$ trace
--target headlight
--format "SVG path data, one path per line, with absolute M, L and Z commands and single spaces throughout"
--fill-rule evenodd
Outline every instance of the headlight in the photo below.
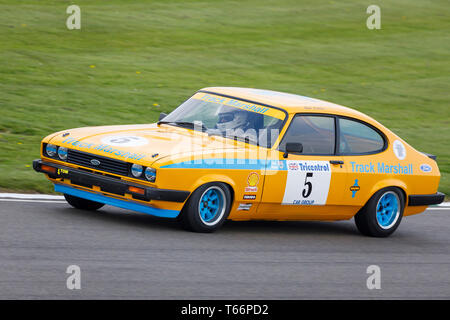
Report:
M 145 171 L 145 175 L 146 179 L 150 181 L 150 182 L 154 182 L 156 179 L 156 170 L 152 168 L 148 167 L 147 167 Z
M 137 164 L 133 164 L 131 167 L 131 172 L 133 176 L 137 178 L 141 176 L 143 172 L 143 168 L 142 166 Z
M 47 144 L 46 148 L 46 152 L 49 157 L 54 157 L 56 155 L 57 151 L 57 146 L 51 144 Z
M 67 159 L 68 149 L 64 147 L 59 147 L 58 151 L 58 155 L 61 160 L 65 160 Z

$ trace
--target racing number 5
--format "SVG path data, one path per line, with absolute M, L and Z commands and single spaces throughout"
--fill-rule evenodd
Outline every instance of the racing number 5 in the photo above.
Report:
M 307 181 L 308 178 L 312 178 L 313 177 L 313 173 L 311 172 L 307 172 L 309 173 L 306 173 L 305 181 L 304 185 L 307 187 L 303 189 L 302 194 L 303 198 L 308 198 L 310 195 L 312 191 L 312 183 L 309 181 Z
M 325 205 L 327 200 L 331 178 L 331 170 L 328 161 L 315 161 L 307 160 L 299 162 L 299 160 L 287 160 L 287 176 L 284 195 L 281 203 L 287 205 Z

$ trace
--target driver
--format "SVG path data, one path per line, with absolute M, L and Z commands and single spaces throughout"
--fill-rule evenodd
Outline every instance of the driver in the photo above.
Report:
M 244 132 L 251 128 L 251 125 L 249 117 L 249 112 L 234 108 L 222 105 L 217 111 L 218 118 L 217 127 L 220 131 L 224 132 L 228 130 L 235 130 L 240 129 L 244 131 Z
M 251 113 L 246 111 L 223 105 L 217 110 L 218 120 L 216 126 L 222 133 L 228 136 L 238 136 L 251 139 L 249 140 L 257 141 L 257 134 L 255 129 L 254 120 Z

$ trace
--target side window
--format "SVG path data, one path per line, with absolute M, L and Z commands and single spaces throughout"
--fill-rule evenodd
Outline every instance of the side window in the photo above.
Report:
M 323 116 L 297 115 L 292 121 L 280 145 L 279 150 L 284 151 L 285 145 L 292 142 L 301 143 L 303 146 L 303 154 L 312 155 L 330 155 L 334 154 L 335 142 L 335 122 L 334 117 Z
M 374 153 L 383 149 L 385 143 L 383 137 L 376 131 L 370 127 L 360 122 L 342 118 L 339 121 L 340 136 L 339 139 L 339 154 L 355 154 Z

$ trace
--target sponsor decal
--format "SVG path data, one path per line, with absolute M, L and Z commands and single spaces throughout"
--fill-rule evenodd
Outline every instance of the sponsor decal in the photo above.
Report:
M 256 199 L 256 195 L 250 195 L 244 194 L 243 199 L 244 200 L 254 200 Z
M 406 155 L 406 149 L 402 142 L 398 140 L 395 140 L 393 143 L 393 150 L 396 157 L 400 160 L 401 160 L 405 159 Z
M 251 172 L 253 173 L 250 173 L 247 179 L 247 187 L 245 188 L 245 192 L 257 192 L 258 190 L 257 186 L 259 182 L 259 175 L 255 172 Z
M 356 194 L 356 192 L 360 190 L 360 186 L 358 184 L 358 178 L 357 180 L 356 178 L 354 183 L 350 188 L 351 193 L 352 191 L 352 198 L 354 198 Z
M 426 164 L 423 164 L 420 166 L 420 170 L 423 172 L 430 172 L 432 171 L 432 167 L 430 165 Z
M 57 169 L 57 173 L 58 175 L 65 174 L 69 174 L 69 171 L 65 169 Z
M 262 114 L 276 118 L 282 120 L 285 118 L 285 114 L 283 111 L 273 108 L 257 104 L 247 102 L 232 98 L 229 98 L 218 95 L 207 93 L 197 93 L 191 98 L 193 99 L 205 101 L 211 103 L 222 104 L 234 108 L 240 109 L 251 112 Z
M 128 159 L 140 160 L 144 158 L 146 154 L 138 154 L 124 151 L 114 148 L 110 145 L 106 144 L 98 144 L 83 142 L 77 140 L 72 138 L 68 138 L 64 140 L 63 139 L 62 144 L 66 145 L 69 149 L 71 146 L 75 146 L 81 149 L 86 149 L 89 151 L 102 152 L 106 154 L 111 154 Z
M 123 135 L 117 135 L 115 136 L 111 136 L 105 137 L 101 139 L 102 143 L 114 146 L 133 147 L 142 146 L 148 144 L 148 140 L 146 138 L 137 136 Z
M 281 170 L 285 169 L 285 161 L 283 160 L 269 160 L 268 167 L 271 170 Z
M 252 205 L 251 203 L 247 204 L 239 204 L 238 208 L 236 209 L 239 211 L 249 211 L 251 209 Z
M 258 113 L 262 113 L 262 114 L 266 113 L 269 109 L 270 108 L 254 104 L 250 104 L 245 102 L 220 96 L 213 95 L 209 94 L 204 94 L 200 99 L 204 101 L 220 104 L 225 104 L 225 105 L 234 107 Z
M 381 162 L 375 163 L 370 162 L 362 164 L 352 161 L 350 163 L 352 167 L 352 172 L 357 173 L 367 173 L 390 174 L 394 174 L 413 175 L 413 164 L 402 165 L 399 163 L 394 165 Z
M 299 167 L 301 171 L 312 171 L 325 172 L 329 172 L 330 170 L 328 161 L 300 161 L 302 162 L 298 162 Z

